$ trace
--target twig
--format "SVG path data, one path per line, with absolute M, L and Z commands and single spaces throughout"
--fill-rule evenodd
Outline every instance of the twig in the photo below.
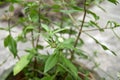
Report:
M 85 20 L 87 10 L 86 9 L 86 0 L 84 2 L 84 13 L 82 23 L 80 28 L 79 31 L 78 35 L 74 44 L 74 47 L 76 47 L 80 36 L 81 36 L 82 30 Z
M 94 31 L 96 31 L 100 30 L 100 29 L 89 29 L 87 30 L 82 30 L 82 32 Z M 101 30 L 112 29 L 117 27 L 108 27 L 110 28 L 106 27 L 104 28 L 100 28 L 102 29 Z
M 9 35 L 11 35 L 11 24 L 10 26 L 11 22 L 11 19 L 9 17 L 8 21 L 8 25 Z
M 87 11 L 86 8 L 86 0 L 84 2 L 84 13 L 81 26 L 79 30 L 79 32 L 75 41 L 74 46 L 75 47 L 76 47 L 80 36 L 81 36 L 83 26 L 84 26 L 85 19 Z M 74 51 L 75 50 L 71 51 L 71 60 L 73 60 L 74 56 Z

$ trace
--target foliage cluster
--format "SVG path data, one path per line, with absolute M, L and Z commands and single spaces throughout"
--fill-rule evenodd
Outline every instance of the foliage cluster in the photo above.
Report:
M 81 49 L 81 46 L 84 45 L 84 41 L 80 38 L 82 32 L 89 36 L 90 37 L 105 50 L 109 50 L 110 51 L 115 55 L 116 55 L 114 51 L 111 50 L 106 46 L 101 43 L 92 36 L 83 31 L 83 28 L 92 26 L 99 31 L 103 31 L 108 28 L 113 29 L 120 26 L 117 23 L 110 21 L 106 24 L 108 25 L 112 25 L 110 27 L 102 28 L 98 25 L 96 21 L 99 20 L 99 16 L 93 12 L 88 9 L 91 5 L 96 5 L 101 8 L 99 5 L 99 3 L 104 0 L 51 0 L 37 0 L 33 1 L 21 0 L 5 0 L 10 3 L 8 12 L 14 12 L 16 8 L 12 5 L 16 4 L 21 5 L 24 11 L 24 17 L 19 16 L 19 19 L 15 22 L 15 26 L 11 24 L 12 18 L 12 17 L 8 18 L 8 28 L 1 28 L 1 30 L 5 30 L 9 32 L 9 34 L 4 40 L 4 46 L 8 48 L 13 55 L 14 57 L 18 59 L 18 61 L 14 67 L 13 70 L 13 74 L 14 76 L 21 73 L 25 76 L 20 80 L 83 80 L 82 75 L 83 76 L 85 80 L 90 80 L 89 73 L 89 71 L 82 71 L 85 73 L 83 73 L 79 71 L 81 67 L 79 65 L 79 67 L 74 64 L 74 61 L 76 57 L 76 55 L 82 58 L 87 59 L 88 59 L 89 56 L 85 54 L 85 51 Z M 31 42 L 32 47 L 28 48 L 25 49 L 26 54 L 20 57 L 19 56 L 17 46 L 18 41 L 19 42 L 25 43 L 27 42 Z M 17 37 L 13 37 L 12 34 L 12 28 L 16 27 L 16 25 L 20 25 L 22 26 L 22 30 L 21 34 L 17 35 Z M 94 20 L 91 20 L 88 22 L 85 21 L 86 14 L 89 14 L 93 16 Z M 78 15 L 79 13 L 83 13 L 83 19 L 78 21 L 75 18 L 76 13 Z M 54 51 L 52 52 L 46 52 L 41 54 L 40 51 L 45 49 L 45 48 L 49 47 Z M 40 38 L 41 36 L 48 45 L 42 45 L 40 42 Z M 118 3 L 117 0 L 107 0 L 110 2 L 115 4 L 116 5 Z M 30 37 L 27 37 L 29 33 Z M 79 73 L 81 76 L 79 76 L 78 77 Z

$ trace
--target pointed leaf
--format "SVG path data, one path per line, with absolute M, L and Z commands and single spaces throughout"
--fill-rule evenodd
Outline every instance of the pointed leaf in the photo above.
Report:
M 55 66 L 58 60 L 58 56 L 59 58 L 58 54 L 51 54 L 53 55 L 49 56 L 45 64 L 45 68 L 44 71 L 45 73 Z
M 34 28 L 34 27 L 30 25 L 26 27 L 24 31 L 24 33 L 27 33 L 33 30 Z
M 66 30 L 67 30 L 67 28 L 64 28 L 60 29 L 54 30 L 53 34 Z
M 118 0 L 107 0 L 110 2 L 116 5 L 119 3 Z
M 41 26 L 46 32 L 50 31 L 50 28 L 45 24 L 40 24 L 43 26 Z
M 12 3 L 9 7 L 9 11 L 11 12 L 14 11 L 14 7 Z
M 84 51 L 74 48 L 75 53 L 81 58 L 88 59 L 88 57 L 85 53 Z
M 9 34 L 4 40 L 4 47 L 7 47 L 9 43 L 9 36 L 10 38 Z
M 14 40 L 12 36 L 11 36 L 9 40 L 10 40 L 9 43 L 8 47 L 11 52 L 13 53 L 14 57 L 16 57 L 17 53 L 17 44 L 15 40 Z
M 13 74 L 16 75 L 26 67 L 29 63 L 33 56 L 31 54 L 27 54 L 27 55 L 22 56 L 18 62 L 16 64 L 13 70 Z
M 73 43 L 74 45 L 74 39 L 72 38 L 70 38 L 65 40 L 60 44 L 59 48 L 66 49 L 64 48 L 69 49 L 73 49 L 74 48 Z
M 44 77 L 40 80 L 55 80 L 53 78 L 55 77 L 51 76 L 47 76 L 45 77 Z
M 87 13 L 92 15 L 93 16 L 95 20 L 99 20 L 99 16 L 97 15 L 93 12 L 89 10 L 87 10 Z
M 40 49 L 44 49 L 44 46 L 41 45 L 37 45 L 37 48 Z
M 113 51 L 111 50 L 106 46 L 102 44 L 100 44 L 104 50 L 108 50 L 116 56 L 118 55 Z
M 65 65 L 72 73 L 75 78 L 79 77 L 78 76 L 78 71 L 76 67 L 66 58 L 62 56 L 61 55 L 61 59 Z
M 15 58 L 17 54 L 17 43 L 16 42 L 11 35 L 8 35 L 4 40 L 4 46 L 9 48 L 9 49 L 14 56 Z

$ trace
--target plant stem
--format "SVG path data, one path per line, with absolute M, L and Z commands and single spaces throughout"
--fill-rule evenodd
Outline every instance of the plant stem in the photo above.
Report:
M 9 35 L 11 35 L 11 24 L 10 26 L 11 22 L 11 19 L 9 17 L 8 21 L 8 25 Z
M 39 6 L 38 11 L 38 18 L 39 16 L 38 21 L 39 24 L 38 25 L 38 33 L 42 32 L 41 31 L 41 18 L 40 20 L 41 14 L 41 8 L 40 7 L 41 1 L 39 0 L 38 8 Z M 35 46 L 38 53 L 37 45 L 38 46 L 40 34 L 39 34 L 36 41 L 36 46 Z M 34 61 L 34 69 L 36 69 L 37 65 L 37 58 L 35 56 Z M 34 70 L 34 76 L 36 76 L 36 72 Z
M 79 30 L 79 32 L 75 41 L 74 46 L 75 47 L 76 47 L 80 36 L 81 36 L 82 30 L 85 20 L 87 10 L 86 9 L 86 0 L 84 2 L 84 13 L 82 22 L 81 26 Z
M 31 34 L 32 41 L 31 41 L 33 49 L 35 47 L 34 40 L 35 42 L 34 38 L 34 34 L 32 29 Z
M 85 19 L 87 11 L 86 8 L 86 0 L 84 2 L 84 13 L 81 26 L 79 30 L 79 32 L 75 41 L 74 46 L 75 47 L 76 47 L 79 39 L 81 35 L 83 26 L 84 26 Z M 69 60 L 73 60 L 74 58 L 74 51 L 75 50 L 71 51 L 71 59 Z
M 38 14 L 38 18 L 39 16 L 38 21 L 39 25 L 38 26 L 38 33 L 42 32 L 41 31 L 41 17 L 40 19 L 41 15 L 41 11 L 40 4 L 41 2 L 39 0 L 39 5 Z M 36 48 L 38 46 L 39 40 L 40 35 L 38 35 L 36 44 Z
M 32 39 L 31 44 L 32 42 L 32 47 L 35 48 L 35 43 L 34 45 L 35 40 L 34 39 L 34 34 L 32 29 L 31 33 Z M 35 70 L 36 66 L 37 61 L 35 56 L 34 58 L 34 63 L 33 67 Z M 36 76 L 36 72 L 34 70 L 34 76 Z

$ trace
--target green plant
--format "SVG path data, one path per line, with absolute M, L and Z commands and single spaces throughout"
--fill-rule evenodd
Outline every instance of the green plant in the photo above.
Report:
M 24 17 L 20 17 L 15 23 L 15 27 L 14 25 L 12 26 L 11 22 L 13 17 L 9 17 L 8 20 L 8 28 L 0 28 L 9 32 L 9 34 L 4 40 L 4 46 L 9 48 L 14 57 L 18 59 L 18 61 L 14 67 L 13 70 L 13 74 L 14 76 L 19 74 L 24 76 L 21 80 L 84 80 L 90 80 L 90 73 L 88 70 L 84 70 L 79 64 L 79 66 L 74 63 L 75 58 L 76 60 L 76 55 L 81 57 L 87 60 L 89 56 L 85 54 L 85 51 L 80 49 L 81 46 L 84 45 L 84 41 L 80 38 L 82 32 L 83 33 L 84 33 L 90 37 L 105 50 L 109 50 L 110 51 L 115 55 L 116 55 L 114 51 L 111 50 L 97 40 L 92 36 L 84 31 L 83 30 L 84 27 L 94 26 L 96 28 L 90 31 L 95 30 L 104 31 L 104 29 L 112 29 L 120 26 L 119 25 L 119 24 L 109 21 L 107 25 L 112 24 L 110 27 L 101 28 L 95 21 L 99 20 L 99 16 L 93 12 L 88 9 L 92 4 L 96 4 L 98 5 L 101 0 L 86 0 L 80 1 L 82 4 L 82 6 L 78 6 L 79 1 L 73 0 L 51 0 L 48 2 L 45 0 L 26 1 L 18 0 L 8 0 L 10 4 L 8 12 L 13 12 L 14 8 L 13 4 L 16 3 L 23 6 L 25 15 Z M 18 52 L 17 45 L 18 42 L 24 42 L 22 43 L 30 42 L 32 46 L 33 47 L 27 48 L 25 50 L 26 54 L 20 57 L 19 56 Z M 18 36 L 14 38 L 12 35 L 12 28 L 16 27 L 16 25 L 21 25 L 22 27 L 22 32 Z M 83 19 L 79 21 L 77 21 L 74 17 L 75 14 L 79 14 L 79 12 L 83 13 Z M 88 22 L 85 21 L 86 14 L 91 14 L 95 20 L 91 20 Z M 48 47 L 54 51 L 49 52 L 45 52 L 42 54 L 39 52 L 43 50 Z M 42 45 L 40 42 L 40 37 L 42 37 L 45 43 L 46 41 L 47 45 Z M 107 0 L 115 4 L 119 3 L 115 0 Z

